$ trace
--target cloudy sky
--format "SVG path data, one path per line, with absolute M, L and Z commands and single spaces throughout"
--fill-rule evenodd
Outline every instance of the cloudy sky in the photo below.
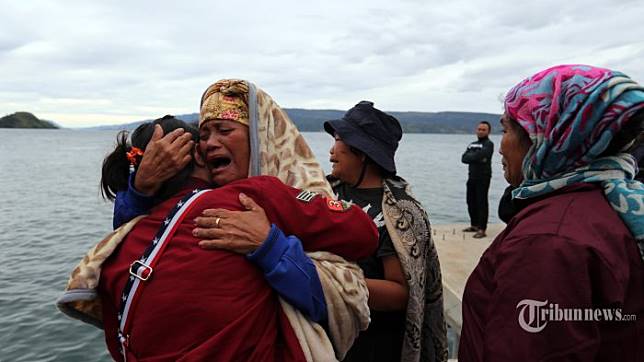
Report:
M 68 127 L 123 123 L 165 115 L 197 112 L 200 95 L 209 84 L 221 78 L 242 78 L 254 81 L 284 107 L 347 109 L 361 99 L 373 100 L 380 109 L 392 111 L 476 111 L 501 113 L 500 97 L 517 82 L 542 68 L 561 63 L 586 63 L 620 70 L 644 84 L 644 1 L 629 0 L 507 1 L 494 0 L 396 1 L 226 1 L 36 1 L 0 0 L 0 116 L 25 110 Z

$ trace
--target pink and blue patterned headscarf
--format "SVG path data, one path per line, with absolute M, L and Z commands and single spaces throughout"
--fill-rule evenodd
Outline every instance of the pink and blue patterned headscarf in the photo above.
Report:
M 614 137 L 637 111 L 644 108 L 644 88 L 620 72 L 584 65 L 560 65 L 542 71 L 524 80 L 509 91 L 505 99 L 505 111 L 508 116 L 519 123 L 528 133 L 533 144 L 523 161 L 522 169 L 524 181 L 513 193 L 514 198 L 522 199 L 540 196 L 572 184 L 586 182 L 601 184 L 608 200 L 638 241 L 640 252 L 644 260 L 644 186 L 633 178 L 637 173 L 637 163 L 631 155 L 623 153 L 607 157 L 600 157 Z

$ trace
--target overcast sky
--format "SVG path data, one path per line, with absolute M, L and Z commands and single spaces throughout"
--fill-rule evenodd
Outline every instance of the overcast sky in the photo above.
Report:
M 0 0 L 0 116 L 25 110 L 68 127 L 123 123 L 171 114 L 197 113 L 199 98 L 207 86 L 220 78 L 243 78 L 255 82 L 284 107 L 347 109 L 362 99 L 373 100 L 380 109 L 392 111 L 476 111 L 501 113 L 501 96 L 517 82 L 543 68 L 560 63 L 585 63 L 620 70 L 640 83 L 644 82 L 644 1 L 610 0 L 495 1 L 491 0 L 407 1 L 223 1 L 29 1 Z

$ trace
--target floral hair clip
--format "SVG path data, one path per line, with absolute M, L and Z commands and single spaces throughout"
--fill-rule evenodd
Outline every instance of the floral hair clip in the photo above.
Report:
M 137 163 L 137 156 L 143 156 L 144 153 L 140 148 L 132 146 L 134 147 L 131 147 L 130 151 L 126 153 L 126 155 L 129 161 L 131 166 L 135 166 Z

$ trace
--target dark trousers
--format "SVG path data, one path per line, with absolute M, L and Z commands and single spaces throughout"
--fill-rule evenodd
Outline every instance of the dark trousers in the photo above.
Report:
M 466 198 L 468 206 L 468 211 L 472 225 L 486 231 L 488 219 L 488 192 L 491 178 L 481 178 L 479 179 L 468 179 L 467 184 L 467 189 Z

